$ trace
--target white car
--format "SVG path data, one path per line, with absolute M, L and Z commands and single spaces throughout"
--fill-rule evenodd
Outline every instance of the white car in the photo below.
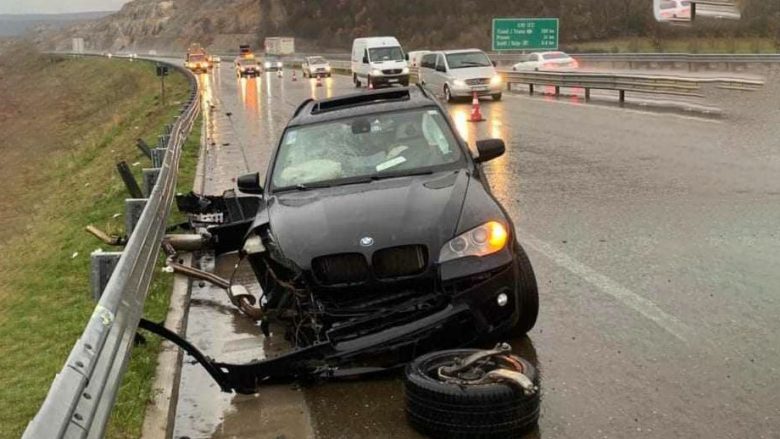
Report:
M 312 56 L 305 58 L 302 64 L 302 74 L 304 78 L 309 77 L 325 77 L 323 76 L 331 77 L 331 67 L 327 60 L 319 56 Z
M 526 70 L 536 71 L 545 70 L 569 70 L 578 68 L 579 64 L 576 60 L 566 53 L 558 51 L 552 52 L 538 52 L 524 55 L 521 61 L 512 66 L 512 70 L 519 71 Z
M 661 0 L 659 4 L 659 9 L 656 13 L 656 18 L 661 21 L 689 21 L 691 18 L 691 5 L 689 0 Z

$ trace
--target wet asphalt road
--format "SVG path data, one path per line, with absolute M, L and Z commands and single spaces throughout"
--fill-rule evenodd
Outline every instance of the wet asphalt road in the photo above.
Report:
M 529 337 L 511 342 L 517 351 L 535 361 L 543 373 L 543 406 L 539 429 L 530 437 L 659 437 L 780 438 L 780 164 L 780 78 L 772 75 L 763 91 L 749 94 L 713 90 L 708 98 L 726 110 L 720 118 L 699 117 L 698 113 L 646 111 L 641 105 L 620 108 L 609 102 L 584 105 L 580 99 L 506 94 L 502 102 L 481 101 L 486 122 L 468 123 L 469 103 L 449 106 L 459 132 L 473 146 L 476 138 L 503 137 L 507 144 L 507 154 L 486 167 L 494 191 L 514 218 L 520 242 L 527 248 L 540 284 L 541 315 Z M 404 423 L 401 385 L 397 379 L 317 385 L 309 388 L 277 387 L 252 397 L 221 394 L 198 367 L 184 363 L 175 437 L 283 437 L 360 438 L 417 437 Z M 249 170 L 264 173 L 269 152 L 296 106 L 305 98 L 343 94 L 353 90 L 349 78 L 335 76 L 318 89 L 310 80 L 291 82 L 290 76 L 237 80 L 228 62 L 219 71 L 203 77 L 204 99 L 215 106 L 208 119 L 203 191 L 214 194 L 233 186 L 232 178 Z M 221 292 L 194 286 L 187 336 L 210 356 L 239 362 L 284 349 L 278 339 L 264 340 L 259 329 L 232 310 Z M 229 276 L 234 260 L 220 258 L 215 271 Z M 240 270 L 239 279 L 251 285 L 251 275 Z

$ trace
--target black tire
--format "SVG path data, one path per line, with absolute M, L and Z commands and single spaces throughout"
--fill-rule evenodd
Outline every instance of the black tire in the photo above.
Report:
M 370 75 L 368 75 L 366 81 L 366 87 L 369 89 L 375 88 L 372 82 L 372 79 Z
M 356 88 L 357 88 L 361 87 L 361 83 L 356 74 L 353 74 L 353 81 Z
M 330 74 L 329 72 L 327 75 L 328 78 L 331 78 L 332 76 L 331 72 Z
M 492 95 L 492 99 L 495 101 L 500 101 L 502 98 L 502 93 L 497 93 Z
M 524 249 L 519 244 L 515 244 L 515 266 L 517 271 L 518 283 L 516 290 L 516 300 L 519 310 L 519 317 L 511 332 L 511 336 L 522 336 L 531 330 L 534 326 L 537 320 L 539 311 L 539 306 L 538 287 L 533 268 L 529 259 Z
M 540 396 L 538 391 L 530 395 L 525 395 L 522 390 L 504 383 L 495 383 L 480 385 L 460 385 L 442 381 L 435 376 L 439 366 L 453 363 L 455 357 L 463 358 L 478 350 L 472 349 L 457 349 L 430 353 L 416 359 L 406 367 L 404 382 L 407 419 L 412 426 L 419 431 L 432 437 L 451 438 L 511 438 L 518 437 L 535 426 L 539 418 Z M 538 388 L 540 379 L 535 367 L 524 359 L 514 356 L 514 360 L 522 364 L 524 373 Z
M 446 84 L 443 89 L 445 100 L 450 103 L 454 101 L 454 99 L 452 95 L 448 86 Z

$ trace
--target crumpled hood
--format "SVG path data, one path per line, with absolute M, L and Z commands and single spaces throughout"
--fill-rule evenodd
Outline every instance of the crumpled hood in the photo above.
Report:
M 268 208 L 271 231 L 286 257 L 304 270 L 308 270 L 312 259 L 319 256 L 341 253 L 363 253 L 369 261 L 374 251 L 384 248 L 412 244 L 427 245 L 430 261 L 436 261 L 442 245 L 454 236 L 469 180 L 466 171 L 448 171 L 431 175 L 406 177 L 369 183 L 297 192 L 282 193 L 269 199 Z M 368 246 L 361 245 L 361 238 L 371 237 L 374 245 Z

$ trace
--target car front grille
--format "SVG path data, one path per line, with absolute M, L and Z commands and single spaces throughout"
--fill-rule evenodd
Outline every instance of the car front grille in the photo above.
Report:
M 421 245 L 410 245 L 383 249 L 376 252 L 372 258 L 372 262 L 374 273 L 377 278 L 384 279 L 402 277 L 415 275 L 421 273 L 426 270 L 428 257 L 426 247 Z
M 320 256 L 312 260 L 311 265 L 313 274 L 317 281 L 324 285 L 353 285 L 367 282 L 373 270 L 373 277 L 380 280 L 395 279 L 413 276 L 423 273 L 428 265 L 428 254 L 427 247 L 423 245 L 407 245 L 382 249 L 375 252 L 371 258 L 372 266 L 369 267 L 366 259 L 361 253 L 348 253 Z
M 316 278 L 325 285 L 346 284 L 352 284 L 364 282 L 368 279 L 369 269 L 366 260 L 362 254 L 356 253 L 345 253 L 318 257 L 312 260 L 312 270 Z
M 385 69 L 387 70 L 382 70 L 383 74 L 390 75 L 400 74 L 402 71 L 402 69 Z
M 489 78 L 478 78 L 476 79 L 468 79 L 464 82 L 468 85 L 483 85 L 491 83 Z

